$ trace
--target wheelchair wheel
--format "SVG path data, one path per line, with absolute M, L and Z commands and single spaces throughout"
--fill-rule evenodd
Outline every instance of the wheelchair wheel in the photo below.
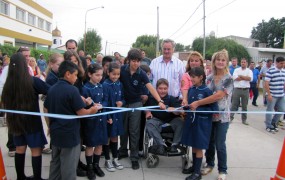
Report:
M 159 157 L 156 155 L 150 155 L 146 160 L 146 164 L 148 168 L 153 168 L 157 167 L 157 166 L 159 163 Z
M 182 164 L 182 170 L 187 168 L 188 166 L 188 159 L 187 155 L 183 155 L 181 156 Z
M 149 141 L 149 138 L 145 129 L 144 131 L 143 146 L 143 157 L 145 160 L 148 156 Z

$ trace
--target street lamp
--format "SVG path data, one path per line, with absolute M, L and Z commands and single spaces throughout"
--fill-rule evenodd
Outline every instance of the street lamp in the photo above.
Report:
M 87 13 L 92 10 L 94 10 L 100 8 L 104 8 L 104 6 L 99 6 L 101 7 L 97 7 L 86 10 L 85 17 L 85 25 L 84 38 L 84 51 L 85 53 L 86 43 L 86 21 Z

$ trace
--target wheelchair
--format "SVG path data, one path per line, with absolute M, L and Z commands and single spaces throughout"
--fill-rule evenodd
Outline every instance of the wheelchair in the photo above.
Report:
M 163 124 L 162 127 L 162 132 L 160 133 L 166 145 L 167 145 L 166 150 L 167 151 L 165 156 L 169 157 L 177 156 L 181 156 L 182 164 L 182 170 L 186 168 L 188 166 L 189 158 L 189 149 L 185 146 L 178 145 L 178 152 L 174 153 L 169 151 L 171 147 L 172 141 L 174 136 L 174 132 L 170 124 Z M 146 126 L 144 130 L 143 147 L 143 158 L 147 159 L 146 160 L 146 166 L 149 168 L 155 168 L 158 166 L 159 162 L 159 156 L 163 156 L 165 155 L 158 155 L 150 153 L 149 150 L 150 147 L 153 146 L 153 138 L 150 137 L 147 132 L 146 128 Z

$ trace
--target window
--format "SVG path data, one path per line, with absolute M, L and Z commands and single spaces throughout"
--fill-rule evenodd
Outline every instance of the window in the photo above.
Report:
M 8 45 L 13 46 L 13 42 L 9 41 L 5 41 L 4 39 L 4 45 Z
M 28 24 L 35 26 L 35 23 L 36 19 L 35 15 L 29 13 L 28 16 Z
M 9 4 L 6 2 L 1 0 L 0 5 L 0 12 L 1 14 L 5 14 L 5 15 L 9 16 Z
M 55 38 L 53 41 L 53 44 L 56 44 L 57 42 L 57 40 Z
M 16 9 L 16 19 L 20 21 L 25 22 L 26 16 L 25 18 L 25 13 L 26 13 L 23 9 L 17 8 Z
M 40 18 L 38 18 L 38 26 L 40 29 L 44 29 L 44 20 Z
M 46 31 L 50 32 L 51 30 L 51 23 L 50 23 L 46 21 Z

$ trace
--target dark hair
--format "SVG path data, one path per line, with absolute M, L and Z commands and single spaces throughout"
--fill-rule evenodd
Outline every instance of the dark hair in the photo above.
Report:
M 111 62 L 114 60 L 109 56 L 105 56 L 104 58 L 103 56 L 102 63 L 102 68 L 106 63 Z
M 75 43 L 76 47 L 78 46 L 77 43 L 77 41 L 73 39 L 70 39 L 66 41 L 65 46 L 67 49 L 67 44 L 70 43 Z
M 65 75 L 68 70 L 71 74 L 75 72 L 76 71 L 78 71 L 78 66 L 72 62 L 70 61 L 63 61 L 60 65 L 58 71 L 59 78 L 63 78 Z
M 102 66 L 96 63 L 92 64 L 90 64 L 87 68 L 86 72 L 85 73 L 85 80 L 89 81 L 90 80 L 90 76 L 89 78 L 88 73 L 92 74 L 98 72 L 96 71 L 101 70 L 104 68 Z
M 285 61 L 284 57 L 280 57 L 282 56 L 278 57 L 277 56 L 276 61 L 278 63 L 284 61 Z
M 75 50 L 67 50 L 64 54 L 64 60 L 67 61 L 71 61 L 71 57 L 74 56 L 75 56 L 78 62 L 78 76 L 79 78 L 83 78 L 84 76 L 85 71 L 84 70 L 81 59 L 80 58 L 78 54 Z
M 145 64 L 141 64 L 143 65 L 140 65 L 140 68 L 147 73 L 150 72 L 151 72 L 151 70 L 149 66 Z
M 108 71 L 109 73 L 113 71 L 115 69 L 120 69 L 120 65 L 119 64 L 115 62 L 111 62 L 109 65 Z
M 199 67 L 193 67 L 195 68 L 191 68 L 189 72 L 189 75 L 193 77 L 196 76 L 203 76 L 202 83 L 203 84 L 205 84 L 206 79 L 206 75 L 204 69 L 205 68 Z
M 8 71 L 7 79 L 5 83 L 3 88 L 2 99 L 3 107 L 10 110 L 29 111 L 33 111 L 34 105 L 35 91 L 33 87 L 33 80 L 29 73 L 27 65 L 26 58 L 19 52 L 11 56 L 10 63 Z M 26 133 L 24 126 L 28 125 L 22 120 L 25 120 L 26 115 L 17 114 L 11 113 L 7 113 L 7 123 L 10 133 L 15 134 L 21 134 Z
M 20 46 L 18 50 L 17 51 L 17 52 L 30 51 L 29 47 L 24 46 Z
M 142 57 L 141 50 L 136 48 L 132 48 L 134 49 L 129 50 L 127 57 L 128 60 L 129 58 L 129 61 L 134 60 L 136 60 L 141 61 Z
M 161 78 L 157 81 L 156 86 L 157 89 L 159 85 L 160 86 L 162 84 L 168 85 L 166 86 L 169 87 L 169 83 L 167 79 L 163 78 Z

